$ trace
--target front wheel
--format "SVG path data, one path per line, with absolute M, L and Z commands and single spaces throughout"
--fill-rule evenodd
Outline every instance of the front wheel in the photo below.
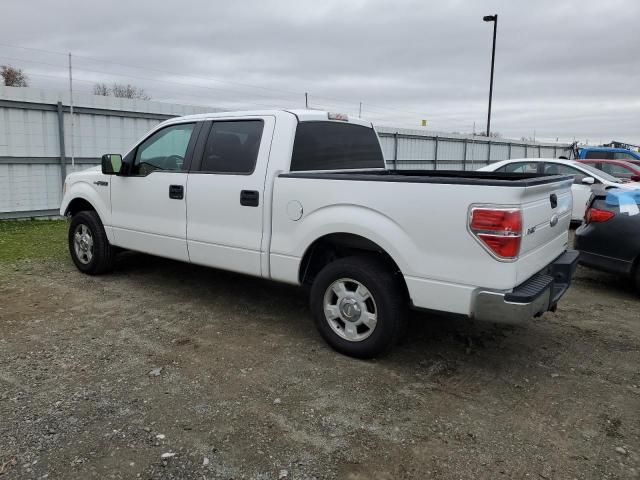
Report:
M 73 261 L 77 268 L 84 273 L 94 275 L 104 273 L 109 271 L 113 268 L 114 260 L 114 251 L 107 238 L 101 220 L 95 211 L 81 211 L 72 217 L 69 228 L 68 239 L 69 250 Z
M 406 320 L 406 296 L 400 282 L 399 274 L 395 273 L 386 265 L 375 258 L 363 257 L 349 257 L 337 260 L 329 264 L 318 274 L 313 283 L 311 291 L 311 307 L 318 330 L 325 340 L 338 352 L 358 358 L 372 358 L 389 350 L 403 333 Z

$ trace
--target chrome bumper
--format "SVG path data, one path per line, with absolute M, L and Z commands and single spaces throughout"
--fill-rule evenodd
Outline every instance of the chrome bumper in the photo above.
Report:
M 509 291 L 501 291 L 479 288 L 474 293 L 472 312 L 472 318 L 483 321 L 512 323 L 525 321 L 533 317 L 539 316 L 548 311 L 555 310 L 558 301 L 568 289 L 578 263 L 579 252 L 572 250 L 568 250 L 542 270 L 520 285 Z

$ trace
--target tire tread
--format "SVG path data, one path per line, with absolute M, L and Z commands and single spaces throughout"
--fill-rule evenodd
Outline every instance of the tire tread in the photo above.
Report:
M 73 216 L 70 224 L 68 236 L 68 244 L 70 253 L 76 267 L 84 273 L 91 275 L 98 275 L 109 272 L 113 269 L 115 261 L 115 256 L 114 249 L 108 241 L 104 227 L 96 211 L 84 210 Z M 78 223 L 84 223 L 88 225 L 93 234 L 94 245 L 93 260 L 87 265 L 82 264 L 76 258 L 73 246 L 73 233 Z
M 340 258 L 325 266 L 315 278 L 311 289 L 310 302 L 316 325 L 320 333 L 330 346 L 341 353 L 358 358 L 371 358 L 385 354 L 402 338 L 406 331 L 407 319 L 407 302 L 406 295 L 398 275 L 391 270 L 387 264 L 372 256 L 363 255 Z M 382 327 L 383 331 L 375 332 L 368 338 L 360 342 L 349 342 L 338 337 L 327 324 L 323 309 L 323 301 L 326 288 L 336 279 L 343 276 L 348 276 L 364 283 L 367 288 L 375 291 L 375 299 L 379 314 L 383 315 L 382 320 L 384 324 L 379 323 L 376 328 Z

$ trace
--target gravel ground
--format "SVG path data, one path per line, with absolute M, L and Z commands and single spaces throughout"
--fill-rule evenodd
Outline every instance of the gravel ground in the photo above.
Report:
M 124 254 L 112 275 L 91 278 L 78 273 L 66 257 L 0 263 L 0 478 L 49 478 L 346 479 L 463 478 L 599 479 L 640 478 L 640 301 L 626 282 L 581 268 L 557 312 L 518 326 L 500 326 L 412 313 L 409 337 L 388 356 L 374 361 L 359 361 L 336 354 L 325 345 L 313 327 L 303 291 L 295 288 L 137 254 Z

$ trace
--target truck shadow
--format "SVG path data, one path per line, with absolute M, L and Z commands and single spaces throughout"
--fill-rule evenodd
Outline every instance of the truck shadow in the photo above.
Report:
M 265 329 L 280 332 L 287 332 L 294 340 L 313 343 L 315 348 L 329 349 L 316 331 L 308 305 L 308 293 L 304 288 L 270 281 L 236 273 L 174 261 L 127 251 L 119 256 L 113 278 L 117 280 L 126 279 L 140 288 L 152 290 L 155 295 L 199 309 L 221 308 L 230 313 L 246 316 L 248 322 L 260 322 Z M 378 360 L 385 363 L 420 362 L 427 358 L 454 357 L 459 361 L 472 361 L 477 363 L 479 352 L 499 351 L 503 362 L 508 362 L 511 355 L 522 355 L 521 346 L 517 349 L 505 348 L 504 344 L 511 337 L 526 331 L 530 324 L 516 325 L 475 322 L 463 317 L 444 316 L 410 310 L 407 334 L 389 355 Z M 535 330 L 543 338 L 527 335 L 533 351 L 548 340 L 545 333 Z M 292 323 L 303 324 L 296 328 L 291 328 Z

